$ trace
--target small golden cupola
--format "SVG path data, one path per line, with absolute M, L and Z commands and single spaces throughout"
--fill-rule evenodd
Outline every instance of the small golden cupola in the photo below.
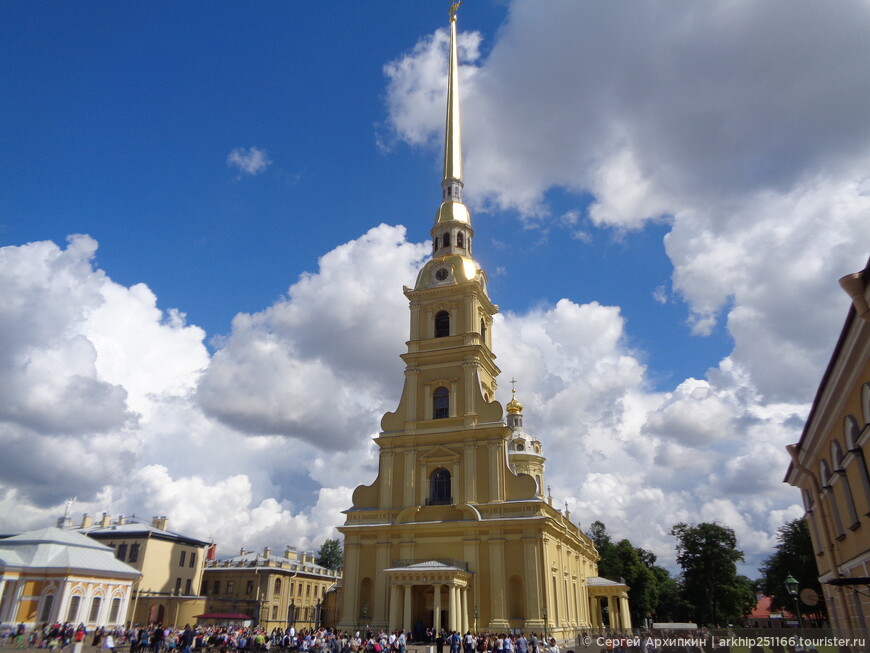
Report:
M 512 398 L 506 406 L 507 414 L 507 425 L 512 431 L 507 443 L 510 465 L 515 474 L 527 474 L 535 479 L 537 486 L 536 497 L 543 499 L 543 472 L 546 459 L 542 454 L 541 441 L 525 432 L 523 426 L 523 404 L 516 399 L 516 381 L 512 379 Z

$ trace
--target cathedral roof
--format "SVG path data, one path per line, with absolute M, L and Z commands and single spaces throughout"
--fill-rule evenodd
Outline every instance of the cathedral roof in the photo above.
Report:
M 116 558 L 113 549 L 77 532 L 51 527 L 19 534 L 0 540 L 0 564 L 4 567 L 22 567 L 46 569 L 74 569 L 131 578 L 140 575 L 139 571 Z

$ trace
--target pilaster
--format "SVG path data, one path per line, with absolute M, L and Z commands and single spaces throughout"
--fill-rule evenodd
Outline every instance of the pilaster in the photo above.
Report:
M 495 632 L 509 628 L 509 624 L 505 601 L 506 590 L 505 581 L 505 558 L 504 554 L 505 540 L 501 538 L 495 538 L 488 541 L 490 557 L 490 597 L 492 612 L 488 628 Z
M 476 455 L 477 447 L 474 445 L 466 445 L 463 450 L 464 452 L 464 501 L 470 503 L 477 503 L 476 468 Z
M 372 621 L 371 625 L 378 628 L 385 626 L 387 621 L 386 588 L 387 577 L 382 570 L 386 569 L 389 564 L 389 552 L 390 546 L 389 542 L 377 542 L 376 548 L 375 583 L 373 601 Z
M 405 470 L 403 506 L 404 507 L 419 505 L 415 500 L 415 492 L 416 485 L 415 481 L 416 453 L 414 450 L 406 450 L 404 453 Z

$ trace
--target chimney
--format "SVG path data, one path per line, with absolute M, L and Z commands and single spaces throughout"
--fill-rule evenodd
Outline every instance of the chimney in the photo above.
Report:
M 126 522 L 126 518 L 122 515 L 118 517 L 117 521 L 117 525 L 124 525 L 128 522 Z
M 284 552 L 284 557 L 288 559 L 294 559 L 295 557 L 295 548 L 291 546 L 287 545 Z
M 244 556 L 246 552 L 244 547 L 241 547 L 240 550 L 240 556 Z
M 263 551 L 263 557 L 267 559 L 269 559 L 270 555 L 270 547 L 266 546 Z
M 84 529 L 89 528 L 93 526 L 93 517 L 84 512 L 80 528 Z
M 168 526 L 168 518 L 165 516 L 153 516 L 151 526 L 154 528 L 161 530 L 166 530 Z
M 110 527 L 111 520 L 110 516 L 108 513 L 104 512 L 102 515 L 99 526 L 106 529 L 109 525 Z
M 216 543 L 211 543 L 208 548 L 206 555 L 206 559 L 209 561 L 214 561 L 216 558 Z
M 72 521 L 70 517 L 65 515 L 57 518 L 57 528 L 62 529 L 67 529 L 71 527 Z

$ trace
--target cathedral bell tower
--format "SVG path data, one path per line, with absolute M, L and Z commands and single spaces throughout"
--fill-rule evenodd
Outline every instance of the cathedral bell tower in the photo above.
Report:
M 384 414 L 376 443 L 379 450 L 378 475 L 372 484 L 356 487 L 341 532 L 344 536 L 344 566 L 339 627 L 353 631 L 369 627 L 410 630 L 419 625 L 457 631 L 518 628 L 543 632 L 550 593 L 561 592 L 562 612 L 550 611 L 571 626 L 586 622 L 583 579 L 594 574 L 595 551 L 587 537 L 542 498 L 543 461 L 539 442 L 522 431 L 522 406 L 514 399 L 509 406 L 509 424 L 505 424 L 503 407 L 494 399 L 499 372 L 492 349 L 491 327 L 498 308 L 488 297 L 486 274 L 472 257 L 472 219 L 463 199 L 456 22 L 457 1 L 451 6 L 448 86 L 441 201 L 431 229 L 432 255 L 420 271 L 413 287 L 403 288 L 411 310 L 402 395 L 395 411 Z

